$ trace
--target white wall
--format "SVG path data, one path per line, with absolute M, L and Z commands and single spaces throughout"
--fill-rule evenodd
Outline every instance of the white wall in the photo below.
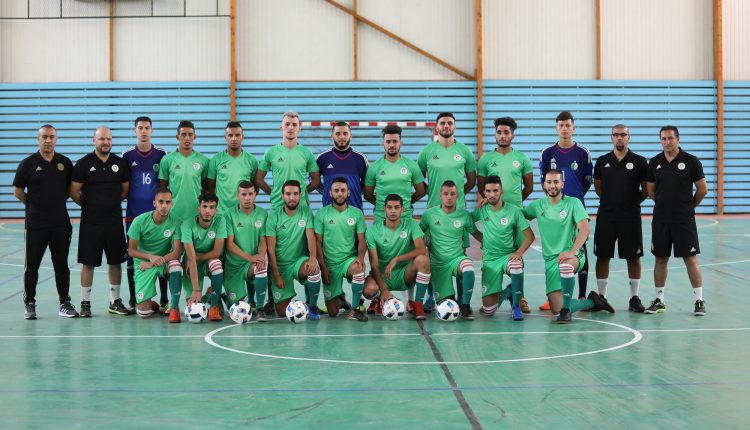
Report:
M 723 35 L 724 67 L 724 78 L 727 80 L 750 80 L 750 2 L 743 0 L 723 0 Z

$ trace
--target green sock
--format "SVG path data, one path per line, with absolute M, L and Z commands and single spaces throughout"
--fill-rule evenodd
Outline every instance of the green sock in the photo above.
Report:
M 571 299 L 570 309 L 572 313 L 576 312 L 580 310 L 590 309 L 594 305 L 592 300 L 588 299 L 573 299 L 572 301 Z
M 572 297 L 575 286 L 575 277 L 566 278 L 561 276 L 562 300 L 562 307 L 572 310 L 570 306 L 571 306 Z
M 352 307 L 357 307 L 361 298 L 364 287 L 364 282 L 354 282 L 354 277 L 351 284 L 352 296 L 351 301 Z
M 246 300 L 249 304 L 253 300 L 255 288 L 254 285 L 254 281 L 249 279 L 245 279 L 246 291 L 247 291 Z
M 427 291 L 430 283 L 430 274 L 426 274 L 419 271 L 416 276 L 416 280 L 415 287 L 416 285 L 415 297 L 415 301 L 422 302 Z
M 182 272 L 170 272 L 169 275 L 168 283 L 170 294 L 170 300 L 169 309 L 177 309 L 179 306 L 179 299 L 181 294 L 182 286 Z
M 262 277 L 255 277 L 255 295 L 256 305 L 257 309 L 261 309 L 265 305 L 267 288 L 268 280 L 268 276 Z
M 522 273 L 520 274 L 511 274 L 511 285 L 510 287 L 514 305 L 520 305 L 520 300 L 523 296 L 524 277 Z
M 321 287 L 321 282 L 319 278 L 317 281 L 312 282 L 308 280 L 305 284 L 305 289 L 309 296 L 308 302 L 309 306 L 316 306 L 318 302 L 319 295 Z
M 463 288 L 462 295 L 462 303 L 466 304 L 470 304 L 473 292 L 474 285 L 475 281 L 475 272 L 472 270 L 468 270 L 463 272 L 462 277 L 462 284 Z
M 512 288 L 513 287 L 509 286 L 501 290 L 498 305 L 502 304 L 503 301 L 507 300 L 511 297 L 512 293 Z
M 218 274 L 212 275 L 210 277 L 212 292 L 209 300 L 211 306 L 218 306 L 221 295 L 223 284 L 223 272 Z
M 429 294 L 429 297 L 434 297 L 434 289 L 432 283 L 430 282 L 427 287 L 427 294 Z M 424 301 L 424 297 L 419 297 L 415 292 L 415 301 Z

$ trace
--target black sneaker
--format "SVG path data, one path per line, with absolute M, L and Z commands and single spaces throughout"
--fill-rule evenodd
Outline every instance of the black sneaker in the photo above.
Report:
M 697 316 L 705 316 L 706 312 L 705 307 L 705 302 L 702 300 L 696 300 L 694 310 L 694 315 Z
M 28 320 L 36 320 L 36 307 L 35 303 L 31 302 L 25 304 L 25 309 L 24 318 Z
M 629 311 L 640 313 L 642 313 L 645 311 L 645 307 L 643 306 L 639 297 L 637 296 L 633 296 L 629 301 Z
M 562 308 L 556 320 L 557 325 L 558 324 L 567 324 L 572 322 L 572 314 L 569 308 Z
M 366 322 L 370 319 L 358 308 L 354 308 L 348 312 L 348 318 L 351 320 L 356 320 L 362 322 Z
M 591 291 L 588 296 L 588 299 L 593 301 L 594 306 L 589 310 L 594 311 L 599 311 L 604 310 L 610 313 L 614 313 L 615 311 L 613 307 L 609 304 L 607 300 L 596 292 L 595 291 Z
M 91 305 L 90 301 L 82 301 L 81 304 L 80 317 L 87 318 L 93 317 L 92 316 L 91 307 Z
M 256 310 L 254 320 L 259 323 L 264 322 L 268 320 L 267 316 L 263 308 Z
M 275 315 L 275 306 L 273 301 L 268 301 L 262 308 L 262 310 L 267 316 L 270 315 Z
M 662 313 L 666 312 L 666 308 L 665 303 L 661 300 L 657 298 L 651 303 L 651 305 L 647 308 L 645 309 L 645 313 L 650 314 Z
M 121 299 L 116 300 L 110 304 L 108 309 L 109 313 L 119 315 L 132 315 L 128 309 L 124 306 Z
M 459 306 L 460 310 L 460 314 L 463 319 L 468 320 L 474 320 L 475 316 L 474 318 L 473 312 L 470 305 L 468 304 L 463 304 Z
M 66 302 L 61 303 L 59 308 L 58 315 L 62 317 L 69 318 L 75 318 L 79 317 L 79 313 L 75 309 L 73 305 L 68 301 L 64 301 Z

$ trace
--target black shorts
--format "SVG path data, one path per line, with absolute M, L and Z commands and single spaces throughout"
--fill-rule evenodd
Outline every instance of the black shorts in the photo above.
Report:
M 631 259 L 643 256 L 643 241 L 641 220 L 637 219 L 630 221 L 614 221 L 605 216 L 598 216 L 595 223 L 594 242 L 594 255 L 603 258 L 614 258 L 614 251 L 616 241 L 619 259 Z
M 93 225 L 84 223 L 80 224 L 78 250 L 78 262 L 85 265 L 96 267 L 101 266 L 102 260 L 102 250 L 105 254 L 109 265 L 117 265 L 126 261 L 127 257 L 127 251 L 123 226 L 122 222 L 115 222 L 108 224 Z
M 663 223 L 654 220 L 652 223 L 652 240 L 651 251 L 654 256 L 659 257 L 669 257 L 672 246 L 674 245 L 674 257 L 687 257 L 699 254 L 700 250 L 696 223 L 694 221 L 678 223 Z

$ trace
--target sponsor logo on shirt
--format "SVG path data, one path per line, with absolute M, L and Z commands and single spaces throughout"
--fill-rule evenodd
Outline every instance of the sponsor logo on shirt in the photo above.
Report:
M 96 168 L 92 166 L 89 171 L 96 171 Z
M 495 162 L 494 162 L 489 166 L 492 167 L 497 167 L 497 163 Z
M 437 226 L 441 226 L 441 224 L 439 220 L 436 220 L 435 225 Z
M 608 163 L 606 163 L 604 167 L 605 168 L 611 167 L 610 166 L 610 164 Z
M 35 170 L 35 171 L 39 171 L 44 170 L 39 166 L 37 166 Z
M 436 153 L 432 158 L 432 160 L 436 160 L 440 158 L 439 157 Z
M 330 168 L 328 169 L 335 167 L 331 164 L 330 164 L 326 167 L 328 168 Z
M 181 170 L 181 169 L 180 165 L 177 165 L 173 168 L 176 170 Z
M 242 228 L 245 226 L 241 223 L 243 222 L 237 222 L 239 223 L 235 226 L 238 228 Z
M 333 219 L 329 219 L 328 224 L 330 225 L 335 224 L 334 220 Z
M 137 166 L 137 162 L 133 161 L 130 166 L 132 167 Z
M 220 168 L 224 169 L 228 169 L 228 166 L 225 164 Z
M 656 170 L 657 170 L 661 169 L 661 165 L 657 165 Z
M 276 161 L 280 163 L 283 162 L 284 162 L 284 158 L 281 156 L 279 157 L 278 157 Z

